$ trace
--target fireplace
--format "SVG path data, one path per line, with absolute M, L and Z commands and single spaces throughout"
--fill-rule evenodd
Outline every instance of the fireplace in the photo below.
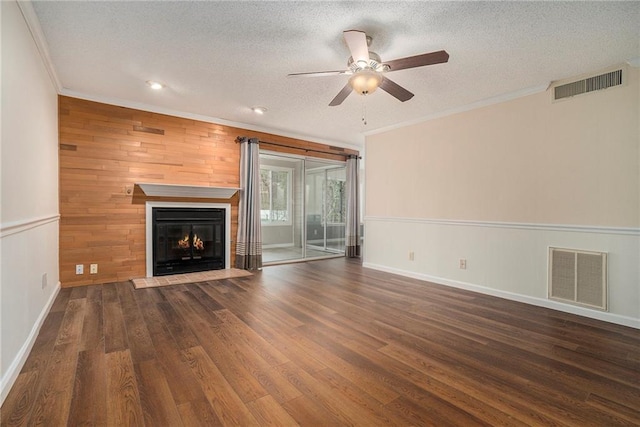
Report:
M 221 269 L 225 269 L 226 251 L 225 243 L 226 229 L 226 209 L 193 207 L 152 207 L 152 256 L 153 276 L 158 276 Z
M 230 205 L 221 203 L 187 203 L 165 202 L 147 202 L 147 277 L 159 276 L 229 268 L 230 254 L 230 240 L 228 235 L 230 228 Z

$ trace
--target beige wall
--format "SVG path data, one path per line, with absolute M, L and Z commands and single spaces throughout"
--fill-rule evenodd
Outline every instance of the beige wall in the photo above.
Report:
M 365 144 L 366 165 L 364 266 L 369 267 L 640 328 L 640 101 L 639 69 L 629 69 L 627 85 L 553 102 L 549 91 L 432 120 L 367 137 Z M 559 247 L 608 253 L 608 313 L 548 300 L 548 247 Z M 459 268 L 460 259 L 466 259 L 466 269 Z
M 367 188 L 366 215 L 425 218 L 630 227 L 640 227 L 639 123 L 639 97 L 638 69 L 630 68 L 628 86 L 613 88 L 553 103 L 549 91 L 486 107 L 367 137 L 366 144 L 367 167 L 366 174 Z

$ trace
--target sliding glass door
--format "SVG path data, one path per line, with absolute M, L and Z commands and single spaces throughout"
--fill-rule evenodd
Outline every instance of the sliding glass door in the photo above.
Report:
M 306 167 L 306 214 L 307 257 L 314 256 L 325 256 L 332 253 L 343 253 L 345 248 L 345 231 L 346 197 L 345 190 L 346 172 L 345 165 L 315 161 L 306 161 Z
M 261 154 L 260 158 L 261 194 L 261 216 L 263 247 L 263 263 L 279 262 L 303 258 L 303 199 L 302 182 L 304 178 L 304 159 Z
M 339 256 L 344 253 L 346 200 L 345 187 L 346 168 L 344 162 L 332 162 L 272 153 L 262 153 L 260 157 L 261 167 L 261 207 L 263 250 L 263 262 L 267 264 L 312 258 Z

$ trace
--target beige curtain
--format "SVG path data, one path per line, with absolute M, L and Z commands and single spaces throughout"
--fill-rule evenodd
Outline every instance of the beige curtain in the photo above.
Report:
M 240 168 L 240 197 L 238 215 L 238 227 L 236 247 L 236 268 L 254 270 L 262 268 L 262 242 L 260 209 L 261 205 L 260 194 L 260 178 L 259 147 L 258 138 L 239 138 L 241 145 Z
M 346 166 L 346 195 L 347 201 L 346 224 L 346 228 L 345 232 L 346 238 L 345 256 L 351 258 L 360 257 L 360 237 L 359 204 L 359 185 L 358 178 L 359 168 L 357 156 L 351 156 L 347 159 Z

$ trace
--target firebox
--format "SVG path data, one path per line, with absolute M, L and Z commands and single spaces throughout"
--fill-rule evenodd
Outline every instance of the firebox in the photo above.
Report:
M 156 276 L 221 269 L 225 269 L 225 209 L 207 208 L 153 208 L 152 212 L 153 230 L 153 275 Z

